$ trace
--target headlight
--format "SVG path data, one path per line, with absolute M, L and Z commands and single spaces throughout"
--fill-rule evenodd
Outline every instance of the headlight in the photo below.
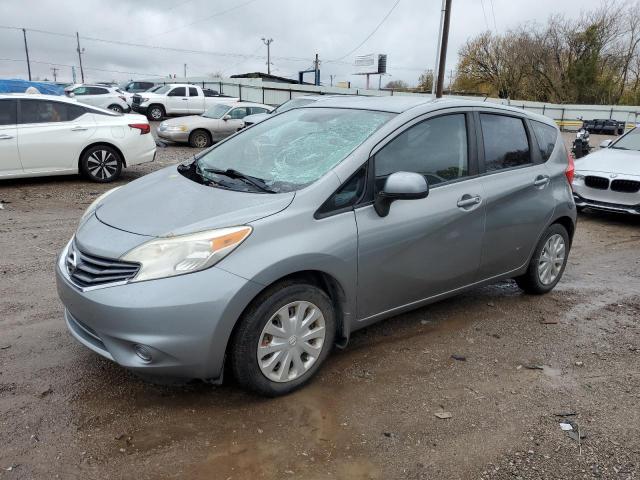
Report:
M 133 282 L 174 276 L 199 271 L 210 267 L 229 254 L 250 235 L 252 228 L 248 226 L 241 226 L 207 231 L 173 237 L 152 240 L 135 248 L 122 257 L 124 261 L 140 263 L 142 265 L 137 275 L 131 281 Z
M 85 211 L 82 216 L 79 223 L 83 223 L 84 220 L 94 212 L 102 201 L 108 196 L 114 192 L 122 186 L 119 186 L 114 188 L 107 191 L 96 198 L 89 206 Z
M 141 103 L 145 103 L 149 101 L 149 98 L 145 97 L 142 97 L 141 99 Z
M 165 125 L 165 130 L 170 131 L 184 132 L 188 131 L 188 129 L 186 125 Z

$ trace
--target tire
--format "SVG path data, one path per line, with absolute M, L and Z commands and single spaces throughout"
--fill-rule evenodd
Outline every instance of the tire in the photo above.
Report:
M 160 121 L 165 115 L 165 111 L 163 106 L 161 105 L 154 104 L 150 106 L 149 106 L 147 110 L 147 118 L 151 121 Z
M 208 147 L 212 144 L 211 135 L 206 130 L 199 129 L 191 133 L 189 137 L 189 145 L 194 148 L 204 148 Z
M 228 355 L 232 372 L 236 380 L 243 388 L 266 396 L 273 397 L 287 394 L 303 386 L 313 377 L 325 360 L 332 348 L 334 342 L 336 322 L 334 310 L 331 300 L 325 292 L 317 287 L 310 284 L 291 282 L 277 284 L 263 292 L 251 305 L 241 318 L 232 339 Z M 296 319 L 303 310 L 303 320 L 312 321 L 304 327 L 296 329 Z M 305 342 L 301 336 L 305 333 L 315 337 Z M 287 319 L 290 326 L 285 328 Z M 317 315 L 313 317 L 314 308 Z
M 519 287 L 527 293 L 540 295 L 547 293 L 555 287 L 563 275 L 570 249 L 570 240 L 566 229 L 561 224 L 552 224 L 545 232 L 541 238 L 533 254 L 528 267 L 526 273 L 519 277 L 514 278 Z M 561 241 L 563 246 L 562 251 L 562 257 L 560 260 L 559 249 L 555 241 Z M 549 269 L 545 269 L 542 264 L 543 260 L 543 253 L 545 257 L 550 259 L 547 263 Z M 548 272 L 548 276 L 544 275 Z
M 120 105 L 115 104 L 108 106 L 108 109 L 118 113 L 123 113 L 124 110 L 123 109 Z
M 116 180 L 121 174 L 123 163 L 119 153 L 112 147 L 107 145 L 95 145 L 86 150 L 83 154 L 80 161 L 80 168 L 82 173 L 91 180 L 100 183 L 107 183 Z

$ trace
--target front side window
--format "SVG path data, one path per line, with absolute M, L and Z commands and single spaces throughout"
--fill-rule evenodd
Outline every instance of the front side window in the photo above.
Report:
M 555 147 L 556 141 L 558 136 L 556 128 L 552 126 L 536 121 L 531 120 L 531 123 L 539 148 L 543 161 L 547 161 L 550 157 Z
M 69 105 L 65 103 L 52 101 L 20 99 L 21 124 L 42 123 L 51 123 L 69 121 Z
M 423 174 L 431 186 L 458 179 L 467 176 L 469 171 L 468 162 L 468 149 L 466 119 L 465 114 L 452 114 L 429 119 L 411 127 L 396 137 L 375 155 L 375 173 L 377 190 L 381 189 L 386 178 L 391 174 L 400 171 L 413 172 Z
M 0 126 L 7 125 L 15 125 L 17 122 L 17 104 L 16 100 L 10 99 L 2 99 L 0 102 Z
M 303 108 L 288 111 L 267 122 L 259 123 L 221 143 L 198 159 L 196 168 L 202 177 L 213 182 L 224 182 L 227 178 L 206 171 L 233 169 L 263 181 L 272 190 L 278 192 L 295 191 L 312 183 L 338 164 L 379 128 L 393 117 L 393 113 L 363 110 L 328 108 Z
M 485 164 L 486 171 L 489 172 L 521 166 L 531 163 L 530 150 L 526 130 L 522 119 L 513 117 L 495 114 L 480 114 L 481 124 L 484 144 Z
M 178 88 L 174 88 L 168 95 L 168 96 L 172 96 L 185 97 L 186 95 L 186 91 L 185 87 L 176 87 Z
M 629 132 L 614 143 L 612 144 L 610 148 L 624 150 L 631 150 L 640 151 L 640 128 L 635 128 Z

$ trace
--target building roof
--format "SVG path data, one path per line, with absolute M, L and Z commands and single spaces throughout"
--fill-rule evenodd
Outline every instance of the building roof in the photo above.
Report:
M 230 78 L 259 78 L 263 80 L 268 81 L 283 83 L 295 84 L 299 84 L 298 80 L 288 78 L 269 74 L 260 72 L 251 72 L 249 73 L 231 75 Z M 307 84 L 306 82 L 303 84 Z

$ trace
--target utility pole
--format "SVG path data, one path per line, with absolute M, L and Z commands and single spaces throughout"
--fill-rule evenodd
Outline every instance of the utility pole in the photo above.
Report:
M 271 64 L 270 59 L 270 45 L 273 41 L 273 39 L 272 38 L 268 38 L 262 37 L 263 44 L 264 43 L 267 47 L 267 74 L 271 75 L 270 74 L 270 68 Z
M 187 76 L 187 65 L 185 62 L 184 67 L 184 77 L 186 80 Z
M 54 82 L 57 82 L 57 73 L 59 69 L 56 67 L 51 67 L 52 75 L 53 73 Z
M 77 54 L 78 52 L 79 61 L 81 76 L 82 83 L 86 82 L 85 81 L 83 68 L 82 59 L 82 54 L 84 51 L 84 49 L 81 49 L 80 44 L 79 38 L 79 34 L 80 33 L 76 32 L 77 44 Z
M 317 52 L 315 55 L 314 66 L 315 76 L 315 80 L 314 84 L 317 86 L 321 85 L 320 84 L 320 74 L 319 63 L 320 65 L 319 56 Z
M 331 74 L 330 77 L 330 86 L 333 86 L 333 81 L 336 76 L 337 75 Z
M 32 80 L 29 55 L 27 40 L 26 35 L 26 29 L 22 27 L 23 34 L 26 57 L 28 69 L 28 76 L 30 82 Z
M 443 95 L 443 87 L 445 74 L 446 60 L 451 12 L 451 6 L 452 0 L 443 0 L 443 5 L 442 34 L 440 42 L 440 51 L 438 61 L 438 63 L 436 93 L 436 98 L 441 98 Z

